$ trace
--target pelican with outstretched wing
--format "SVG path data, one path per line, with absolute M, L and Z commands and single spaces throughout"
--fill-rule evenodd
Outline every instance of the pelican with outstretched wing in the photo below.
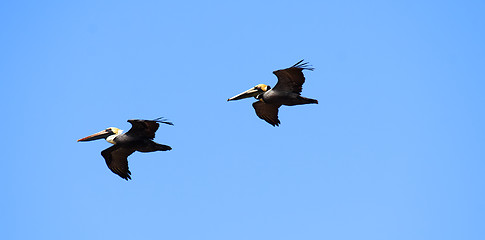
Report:
M 136 151 L 143 152 L 165 151 L 173 149 L 170 146 L 159 144 L 153 141 L 155 134 L 159 127 L 159 123 L 174 125 L 170 122 L 164 121 L 161 117 L 154 120 L 140 120 L 138 119 L 128 120 L 132 125 L 131 129 L 125 133 L 121 133 L 124 131 L 114 127 L 111 127 L 99 132 L 77 140 L 78 142 L 85 141 L 90 141 L 100 139 L 104 139 L 114 145 L 102 151 L 101 154 L 104 158 L 109 169 L 114 173 L 126 180 L 131 179 L 131 173 L 128 167 L 128 156 Z
M 278 108 L 283 105 L 290 106 L 315 103 L 318 104 L 318 100 L 304 97 L 301 96 L 302 86 L 305 80 L 302 70 L 308 70 L 312 71 L 314 68 L 309 67 L 307 63 L 301 63 L 304 61 L 302 60 L 288 68 L 279 70 L 272 72 L 277 76 L 278 81 L 274 88 L 264 84 L 259 84 L 254 87 L 227 100 L 227 101 L 238 100 L 251 97 L 258 99 L 258 101 L 252 104 L 257 116 L 273 126 L 279 126 L 280 122 L 278 118 Z

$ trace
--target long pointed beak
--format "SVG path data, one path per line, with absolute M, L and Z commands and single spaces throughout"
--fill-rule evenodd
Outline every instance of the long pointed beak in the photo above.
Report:
M 259 89 L 252 88 L 248 90 L 237 95 L 233 97 L 228 99 L 227 101 L 238 100 L 246 98 L 258 96 L 257 95 L 262 92 L 260 89 Z
M 84 141 L 89 141 L 101 139 L 107 138 L 109 136 L 114 134 L 106 130 L 104 130 L 99 132 L 83 138 L 77 140 L 77 142 Z

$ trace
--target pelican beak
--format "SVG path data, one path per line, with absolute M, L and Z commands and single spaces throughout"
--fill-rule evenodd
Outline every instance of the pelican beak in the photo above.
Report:
M 233 97 L 228 99 L 227 101 L 238 100 L 251 97 L 255 97 L 262 92 L 264 91 L 258 88 L 252 88 L 248 90 L 237 95 Z
M 101 139 L 104 139 L 113 134 L 114 133 L 110 130 L 107 129 L 83 138 L 77 140 L 77 142 L 84 141 L 89 141 Z

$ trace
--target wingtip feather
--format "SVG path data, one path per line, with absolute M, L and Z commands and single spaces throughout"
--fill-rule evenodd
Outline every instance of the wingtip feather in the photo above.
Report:
M 292 66 L 292 67 L 296 68 L 300 68 L 300 69 L 313 71 L 315 69 L 311 66 L 313 65 L 309 65 L 309 62 L 302 62 L 305 60 L 303 59 L 301 60 Z
M 174 126 L 174 124 L 166 119 L 162 117 L 160 117 L 153 120 L 154 121 L 155 121 L 159 123 L 163 123 L 165 124 Z

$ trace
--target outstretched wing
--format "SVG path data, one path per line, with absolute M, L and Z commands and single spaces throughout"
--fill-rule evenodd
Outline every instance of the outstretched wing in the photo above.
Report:
M 122 178 L 126 180 L 131 179 L 131 173 L 129 170 L 127 157 L 133 153 L 136 150 L 131 148 L 126 148 L 116 144 L 102 151 L 101 154 L 104 158 L 109 169 L 114 173 L 118 175 Z
M 260 101 L 257 101 L 252 104 L 255 110 L 258 117 L 264 120 L 273 126 L 279 126 L 280 122 L 278 118 L 278 109 L 281 105 L 272 104 L 268 104 Z
M 154 120 L 144 120 L 136 119 L 128 120 L 128 122 L 132 124 L 132 128 L 127 132 L 128 135 L 137 137 L 138 138 L 143 138 L 154 139 L 155 135 L 155 133 L 158 129 L 159 127 L 159 123 L 165 123 L 163 124 L 173 125 L 173 123 L 166 121 L 165 122 L 162 118 L 158 118 Z
M 292 92 L 300 94 L 302 90 L 302 86 L 305 82 L 305 78 L 301 70 L 309 70 L 313 72 L 314 68 L 309 67 L 308 62 L 302 63 L 305 60 L 302 60 L 297 63 L 292 66 L 292 67 L 275 71 L 273 73 L 277 76 L 278 80 L 277 84 L 275 85 L 273 89 L 278 90 L 289 92 Z

